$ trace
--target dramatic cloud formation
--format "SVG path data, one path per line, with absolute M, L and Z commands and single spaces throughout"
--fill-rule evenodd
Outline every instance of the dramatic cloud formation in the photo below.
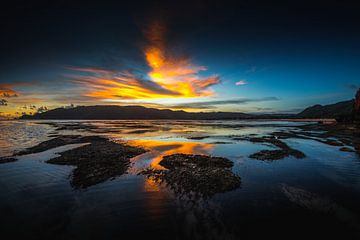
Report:
M 220 79 L 218 76 L 214 75 L 207 78 L 202 78 L 198 76 L 199 72 L 208 70 L 203 66 L 199 66 L 193 65 L 188 57 L 184 56 L 177 56 L 171 52 L 171 49 L 167 48 L 167 44 L 165 40 L 165 26 L 160 22 L 154 21 L 146 33 L 149 43 L 145 50 L 145 54 L 146 60 L 151 69 L 150 73 L 148 75 L 151 80 L 168 89 L 179 92 L 182 97 L 189 97 L 210 96 L 214 94 L 208 87 L 219 83 Z
M 199 73 L 207 70 L 205 67 L 192 64 L 188 57 L 176 55 L 168 48 L 165 37 L 165 28 L 163 24 L 159 22 L 153 22 L 145 32 L 147 44 L 144 48 L 144 57 L 148 66 L 151 70 L 144 74 L 143 71 L 127 70 L 118 71 L 118 70 L 89 67 L 84 68 L 74 67 L 69 69 L 82 73 L 84 75 L 75 77 L 74 81 L 82 85 L 85 90 L 85 96 L 103 100 L 122 99 L 126 100 L 131 99 L 150 99 L 173 98 L 205 97 L 214 95 L 214 92 L 209 87 L 219 83 L 221 79 L 216 74 L 208 77 L 200 77 Z
M 125 71 L 99 70 L 95 68 L 76 68 L 77 71 L 82 71 L 93 74 L 90 76 L 77 77 L 74 81 L 86 85 L 82 85 L 87 89 L 85 95 L 89 97 L 93 97 L 99 99 L 139 99 L 154 98 L 166 96 L 176 96 L 180 93 L 169 90 L 154 82 L 144 79 L 139 75 L 132 71 Z

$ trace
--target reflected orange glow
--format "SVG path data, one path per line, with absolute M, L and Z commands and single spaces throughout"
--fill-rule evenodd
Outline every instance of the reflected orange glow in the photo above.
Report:
M 0 83 L 0 97 L 5 98 L 15 98 L 20 96 L 22 94 L 16 90 L 15 89 L 19 87 L 23 87 L 33 85 L 30 83 L 21 82 L 19 83 Z
M 160 187 L 156 180 L 152 179 L 154 178 L 149 177 L 148 179 L 147 177 L 144 183 L 144 187 L 145 191 L 150 192 L 156 192 L 160 191 Z
M 1 88 L 1 85 L 0 87 L 0 97 L 9 98 L 13 97 L 17 97 L 19 93 L 18 93 L 15 91 L 11 89 L 7 89 Z
M 174 154 L 180 153 L 187 154 L 208 154 L 213 148 L 215 144 L 196 142 L 172 142 L 156 140 L 130 140 L 129 144 L 142 147 L 150 150 L 150 154 L 156 153 L 155 157 L 152 158 L 150 165 L 150 167 L 157 169 L 164 169 L 159 163 L 164 156 Z M 135 157 L 135 161 L 137 160 Z
M 157 169 L 163 170 L 164 168 L 159 164 L 163 157 L 167 155 L 175 154 L 179 153 L 188 154 L 208 154 L 214 148 L 214 144 L 195 142 L 178 142 L 172 141 L 148 140 L 131 140 L 127 143 L 134 146 L 140 146 L 151 151 L 143 154 L 136 157 L 131 160 L 135 162 L 150 158 L 151 160 L 150 167 Z M 146 178 L 144 185 L 144 190 L 148 192 L 155 192 L 160 191 L 159 185 L 154 179 L 150 178 Z M 141 169 L 136 170 L 140 172 Z M 135 169 L 134 173 L 136 173 Z

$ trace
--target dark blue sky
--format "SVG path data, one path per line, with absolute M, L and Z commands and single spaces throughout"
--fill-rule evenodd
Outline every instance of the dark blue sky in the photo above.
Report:
M 196 1 L 133 1 L 126 3 L 115 1 L 54 1 L 50 3 L 21 1 L 14 1 L 7 7 L 1 9 L 1 21 L 0 90 L 9 105 L 0 108 L 2 113 L 18 111 L 25 105 L 54 107 L 71 103 L 80 104 L 136 103 L 157 105 L 185 103 L 189 106 L 194 102 L 222 101 L 222 104 L 202 104 L 198 110 L 225 110 L 255 112 L 276 112 L 297 111 L 309 105 L 331 103 L 352 98 L 356 89 L 360 84 L 360 30 L 360 5 L 354 1 L 219 1 L 215 3 Z M 165 29 L 166 61 L 171 62 L 183 55 L 194 66 L 200 66 L 208 69 L 196 72 L 196 78 L 203 80 L 216 75 L 220 80 L 208 87 L 213 93 L 206 95 L 208 89 L 202 88 L 195 91 L 198 96 L 175 98 L 169 97 L 164 100 L 155 98 L 121 98 L 123 89 L 117 89 L 117 96 L 103 98 L 91 96 L 98 85 L 88 82 L 108 76 L 103 72 L 74 71 L 74 68 L 98 68 L 120 72 L 131 69 L 143 81 L 153 81 L 162 88 L 166 85 L 149 77 L 151 65 L 144 57 L 144 49 L 150 44 L 146 32 L 153 21 L 161 22 Z M 73 83 L 80 76 L 93 76 L 85 83 L 92 85 L 88 87 Z M 14 91 L 16 95 L 3 94 Z M 183 77 L 180 81 L 188 81 Z

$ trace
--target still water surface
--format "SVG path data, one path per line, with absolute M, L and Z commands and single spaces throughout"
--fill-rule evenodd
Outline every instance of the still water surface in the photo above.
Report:
M 232 136 L 241 136 L 254 134 L 265 135 L 275 131 L 296 130 L 302 122 L 248 121 L 81 121 L 81 124 L 92 127 L 70 130 L 55 130 L 54 126 L 32 121 L 0 121 L 0 156 L 6 156 L 49 139 L 55 134 L 103 135 L 115 141 L 126 141 L 132 145 L 145 147 L 151 151 L 133 158 L 128 174 L 119 177 L 82 190 L 74 190 L 70 184 L 69 178 L 74 167 L 49 164 L 44 162 L 58 154 L 55 154 L 81 145 L 68 145 L 40 153 L 21 156 L 18 161 L 0 165 L 0 183 L 1 233 L 5 236 L 39 239 L 49 237 L 57 239 L 120 239 L 129 236 L 135 239 L 141 238 L 172 239 L 245 239 L 263 236 L 273 236 L 286 238 L 299 237 L 317 237 L 338 236 L 355 239 L 360 231 L 360 158 L 355 152 L 339 152 L 339 147 L 327 145 L 313 140 L 295 139 L 284 140 L 288 145 L 305 153 L 307 157 L 301 160 L 291 157 L 272 162 L 255 160 L 248 157 L 252 153 L 266 149 L 274 149 L 270 145 L 233 140 Z M 225 157 L 234 162 L 233 172 L 241 177 L 241 187 L 233 191 L 217 194 L 211 199 L 194 201 L 177 196 L 165 186 L 136 174 L 147 167 L 162 168 L 158 163 L 163 157 L 174 153 L 205 154 Z M 79 122 L 67 121 L 66 125 Z

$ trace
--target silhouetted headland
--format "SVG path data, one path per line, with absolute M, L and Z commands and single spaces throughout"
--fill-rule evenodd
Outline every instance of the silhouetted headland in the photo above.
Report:
M 72 108 L 58 108 L 41 113 L 37 113 L 33 115 L 26 115 L 21 117 L 21 119 L 53 119 L 60 120 L 64 119 L 87 120 L 108 120 L 115 119 L 113 120 L 130 119 L 169 119 L 192 120 L 202 119 L 206 120 L 217 119 L 248 119 L 253 117 L 253 115 L 237 112 L 198 112 L 198 113 L 182 111 L 176 111 L 165 109 L 166 110 L 152 108 L 148 108 L 140 106 L 122 106 L 102 105 L 97 106 L 80 106 Z

